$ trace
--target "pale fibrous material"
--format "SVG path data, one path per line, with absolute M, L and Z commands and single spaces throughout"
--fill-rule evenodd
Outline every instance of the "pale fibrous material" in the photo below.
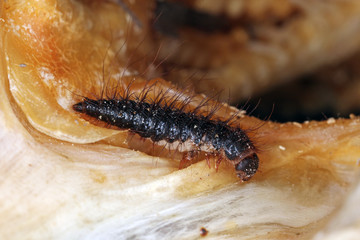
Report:
M 330 119 L 320 122 L 290 123 L 280 124 L 249 117 L 226 104 L 217 104 L 214 97 L 208 101 L 209 106 L 217 107 L 216 116 L 225 120 L 237 113 L 232 124 L 241 125 L 255 145 L 260 160 L 258 172 L 246 184 L 239 181 L 232 165 L 223 160 L 217 171 L 214 166 L 217 159 L 210 160 L 210 168 L 201 156 L 187 168 L 179 169 L 179 160 L 176 153 L 165 150 L 157 154 L 151 143 L 123 131 L 102 126 L 82 118 L 72 110 L 72 106 L 84 97 L 110 96 L 124 84 L 132 83 L 131 90 L 135 92 L 142 90 L 147 83 L 145 77 L 159 73 L 153 54 L 158 53 L 139 25 L 132 26 L 132 19 L 121 7 L 110 1 L 21 1 L 10 0 L 0 2 L 0 100 L 0 239 L 199 239 L 206 229 L 206 239 L 357 239 L 360 235 L 360 194 L 360 119 L 353 115 L 346 119 Z M 358 0 L 338 1 L 322 1 L 324 9 L 332 9 L 340 20 L 346 18 L 334 6 L 345 4 L 355 12 Z M 153 6 L 153 2 L 124 1 L 143 23 L 148 17 L 137 14 L 139 9 L 149 13 Z M 178 100 L 192 99 L 189 107 L 194 108 L 209 98 L 204 95 L 195 95 L 191 90 L 183 90 Z M 159 89 L 170 96 L 178 92 L 178 88 L 161 78 Z M 199 1 L 194 7 L 213 12 L 217 10 L 206 5 L 206 1 Z M 236 9 L 221 7 L 232 15 L 239 14 Z M 340 40 L 343 36 L 340 30 L 334 33 Z M 290 1 L 300 5 L 311 1 Z M 329 54 L 325 51 L 317 54 Z

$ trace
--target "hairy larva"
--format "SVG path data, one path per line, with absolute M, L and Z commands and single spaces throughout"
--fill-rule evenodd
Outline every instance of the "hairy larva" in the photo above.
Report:
M 149 93 L 155 86 L 146 87 L 139 95 L 134 95 L 131 91 L 129 86 L 123 94 L 115 94 L 116 97 L 93 99 L 87 97 L 72 106 L 76 112 L 82 113 L 94 119 L 97 119 L 111 126 L 137 134 L 143 138 L 150 139 L 153 143 L 158 144 L 165 141 L 165 146 L 169 148 L 174 144 L 179 145 L 184 144 L 191 147 L 182 151 L 183 157 L 180 165 L 192 160 L 199 152 L 204 152 L 208 162 L 210 156 L 218 157 L 217 166 L 224 158 L 234 165 L 237 176 L 243 181 L 249 180 L 256 172 L 259 164 L 259 160 L 254 145 L 247 135 L 245 131 L 239 127 L 234 127 L 229 124 L 232 118 L 225 121 L 213 118 L 215 110 L 206 114 L 200 112 L 199 110 L 204 104 L 192 110 L 187 109 L 191 96 L 182 102 L 179 100 L 180 92 L 179 92 L 169 99 L 164 93 L 160 93 L 154 98 L 148 97 Z

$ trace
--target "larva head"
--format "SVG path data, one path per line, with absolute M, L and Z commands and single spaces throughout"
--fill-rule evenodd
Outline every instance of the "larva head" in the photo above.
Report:
M 255 174 L 257 170 L 259 165 L 259 161 L 258 157 L 255 153 L 253 154 L 248 156 L 235 165 L 235 169 L 238 177 L 243 181 L 247 181 L 248 180 Z

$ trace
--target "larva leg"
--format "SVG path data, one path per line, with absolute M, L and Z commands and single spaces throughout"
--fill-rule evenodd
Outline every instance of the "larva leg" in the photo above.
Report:
M 197 151 L 188 151 L 190 152 L 185 152 L 183 155 L 182 160 L 181 160 L 179 165 L 179 169 L 182 169 L 190 165 L 192 161 L 198 153 Z
M 215 168 L 217 172 L 218 170 L 218 169 L 222 160 L 223 160 L 223 158 L 222 154 L 217 154 L 217 159 L 215 163 Z
M 205 152 L 205 156 L 206 162 L 209 168 L 211 168 L 210 160 L 213 155 L 214 154 L 206 153 Z

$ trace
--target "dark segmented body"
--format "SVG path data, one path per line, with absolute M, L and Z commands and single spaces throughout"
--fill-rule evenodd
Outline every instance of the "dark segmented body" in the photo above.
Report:
M 245 132 L 239 128 L 230 127 L 225 121 L 213 120 L 206 116 L 199 115 L 193 112 L 185 112 L 180 109 L 172 108 L 154 103 L 150 103 L 125 99 L 117 100 L 94 100 L 86 98 L 82 101 L 73 106 L 74 110 L 85 114 L 122 129 L 127 129 L 145 138 L 150 138 L 155 142 L 163 140 L 169 143 L 176 141 L 184 143 L 189 140 L 199 148 L 204 145 L 211 146 L 219 153 L 224 153 L 227 159 L 233 163 L 238 176 L 244 181 L 252 177 L 257 170 L 259 161 L 255 152 L 255 148 Z

